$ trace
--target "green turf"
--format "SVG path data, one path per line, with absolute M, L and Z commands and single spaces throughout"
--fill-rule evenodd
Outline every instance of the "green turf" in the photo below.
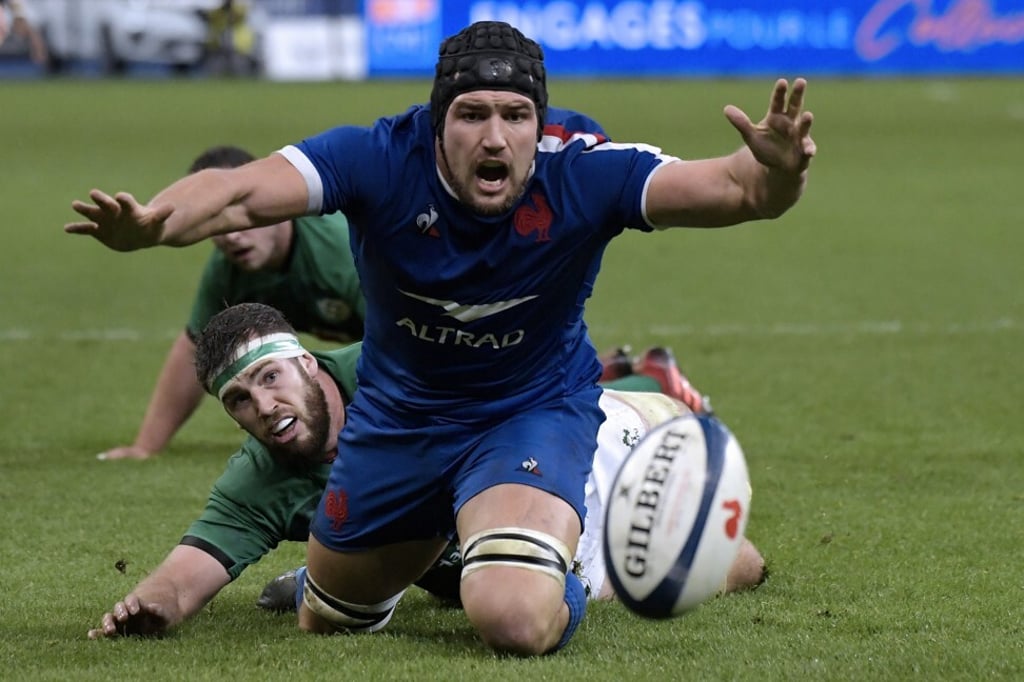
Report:
M 341 121 L 363 123 L 428 97 L 426 82 L 310 85 L 239 82 L 14 82 L 0 85 L 4 265 L 0 270 L 0 492 L 1 508 L 0 665 L 9 679 L 484 679 L 488 677 L 573 680 L 672 679 L 1021 679 L 1024 675 L 1022 560 L 1024 556 L 1024 430 L 1016 413 L 1024 399 L 1024 201 L 1024 91 L 1019 80 L 812 81 L 807 96 L 819 149 L 805 200 L 779 221 L 728 229 L 625 236 L 612 244 L 587 314 L 597 345 L 673 346 L 694 383 L 707 392 L 745 448 L 755 492 L 749 534 L 770 562 L 771 578 L 755 593 L 719 599 L 673 622 L 646 622 L 613 603 L 593 606 L 573 643 L 560 655 L 527 661 L 494 658 L 478 644 L 461 612 L 442 609 L 420 594 L 409 595 L 384 636 L 320 638 L 299 634 L 289 619 L 257 612 L 252 603 L 264 581 L 303 560 L 302 546 L 283 547 L 245 574 L 196 619 L 161 641 L 86 641 L 85 632 L 113 602 L 160 561 L 201 508 L 210 484 L 239 440 L 238 430 L 209 402 L 157 461 L 98 463 L 94 453 L 131 440 L 168 345 L 183 323 L 206 246 L 118 255 L 60 230 L 74 216 L 68 204 L 94 187 L 149 196 L 179 175 L 206 145 L 235 142 L 261 154 Z M 644 140 L 689 158 L 728 152 L 740 143 L 720 111 L 732 102 L 759 118 L 767 104 L 770 81 L 552 82 L 552 102 L 590 112 L 619 140 Z

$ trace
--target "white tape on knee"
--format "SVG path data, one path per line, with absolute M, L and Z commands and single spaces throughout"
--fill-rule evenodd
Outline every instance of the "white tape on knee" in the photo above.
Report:
M 463 566 L 462 578 L 481 568 L 498 565 L 511 566 L 537 571 L 551 576 L 564 585 L 565 578 L 571 557 L 567 546 L 558 538 L 542 532 L 525 528 L 506 527 L 486 530 L 472 536 L 462 545 Z
M 313 612 L 328 622 L 337 630 L 353 633 L 371 633 L 382 629 L 390 620 L 397 604 L 403 595 L 404 591 L 378 604 L 364 605 L 345 602 L 330 595 L 314 582 L 311 576 L 307 571 L 303 593 L 303 603 Z

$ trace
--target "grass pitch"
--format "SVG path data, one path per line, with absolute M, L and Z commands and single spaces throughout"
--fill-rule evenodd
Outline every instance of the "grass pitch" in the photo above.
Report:
M 597 680 L 644 679 L 1020 679 L 1024 674 L 1021 550 L 1024 545 L 1024 430 L 1016 413 L 1024 399 L 1024 203 L 1020 199 L 1024 145 L 1024 90 L 1017 80 L 812 80 L 807 99 L 819 148 L 805 200 L 780 220 L 727 229 L 624 236 L 611 245 L 587 316 L 597 346 L 668 344 L 744 446 L 755 491 L 749 534 L 768 559 L 771 578 L 756 592 L 717 600 L 667 623 L 641 620 L 615 604 L 594 604 L 570 647 L 556 656 L 524 661 L 496 658 L 482 649 L 462 615 L 411 593 L 383 636 L 318 638 L 299 634 L 290 619 L 258 612 L 253 603 L 265 580 L 302 561 L 302 546 L 283 546 L 225 590 L 201 615 L 163 640 L 86 641 L 85 633 L 109 607 L 161 560 L 202 507 L 210 485 L 240 440 L 237 430 L 209 400 L 161 458 L 147 462 L 96 462 L 95 453 L 132 439 L 169 344 L 183 324 L 207 245 L 118 255 L 60 230 L 74 216 L 68 205 L 94 187 L 148 196 L 182 174 L 201 148 L 234 142 L 261 154 L 340 122 L 364 123 L 428 98 L 427 82 L 288 84 L 219 81 L 23 82 L 0 84 L 4 266 L 0 270 L 0 504 L 3 508 L 0 663 L 16 679 L 467 679 L 502 678 Z M 551 82 L 552 102 L 593 114 L 617 140 L 649 141 L 686 158 L 726 153 L 740 144 L 720 109 L 733 102 L 758 119 L 768 105 L 769 80 Z

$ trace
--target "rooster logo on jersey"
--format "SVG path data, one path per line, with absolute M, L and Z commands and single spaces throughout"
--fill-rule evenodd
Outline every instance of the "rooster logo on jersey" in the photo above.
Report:
M 429 204 L 424 212 L 417 215 L 416 222 L 417 226 L 421 233 L 435 238 L 439 238 L 440 234 L 438 230 L 435 226 L 439 216 L 433 204 Z
M 553 220 L 553 214 L 544 196 L 539 192 L 534 192 L 516 211 L 514 217 L 514 228 L 520 236 L 527 237 L 535 232 L 538 233 L 534 243 L 550 241 L 549 231 Z

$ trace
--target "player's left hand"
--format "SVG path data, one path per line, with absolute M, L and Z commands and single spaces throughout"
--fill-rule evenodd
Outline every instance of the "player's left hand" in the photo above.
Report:
M 72 208 L 88 221 L 67 223 L 64 228 L 66 233 L 92 236 L 111 249 L 118 251 L 130 251 L 157 245 L 163 233 L 165 222 L 173 211 L 173 207 L 166 204 L 156 209 L 140 203 L 130 193 L 120 192 L 112 196 L 95 189 L 90 192 L 92 204 L 78 200 L 72 201 Z
M 745 143 L 759 163 L 767 167 L 789 173 L 797 174 L 805 171 L 816 151 L 816 146 L 809 133 L 813 120 L 812 112 L 802 110 L 807 83 L 805 79 L 798 78 L 793 81 L 791 92 L 787 79 L 778 79 L 774 86 L 768 112 L 760 122 L 755 125 L 742 110 L 732 105 L 726 106 L 724 112 L 728 120 L 740 133 Z

